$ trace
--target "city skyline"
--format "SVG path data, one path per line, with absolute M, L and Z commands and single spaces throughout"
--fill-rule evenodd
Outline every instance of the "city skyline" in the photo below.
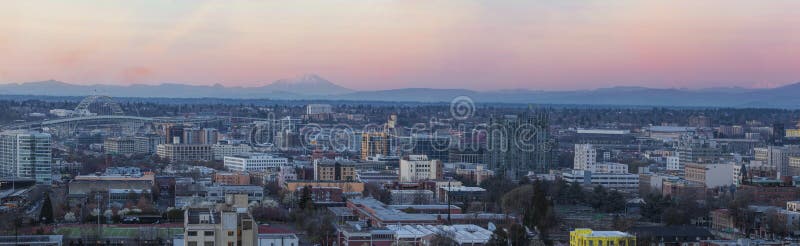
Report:
M 792 1 L 723 1 L 671 3 L 624 1 L 611 3 L 595 1 L 576 3 L 554 2 L 536 3 L 379 1 L 364 3 L 328 1 L 323 2 L 307 1 L 291 3 L 254 2 L 143 2 L 120 4 L 90 1 L 64 3 L 49 1 L 4 3 L 0 11 L 0 31 L 6 33 L 0 40 L 0 84 L 40 81 L 51 79 L 80 84 L 109 84 L 118 85 L 176 83 L 197 85 L 262 86 L 276 80 L 308 73 L 319 74 L 339 85 L 356 90 L 373 90 L 422 87 L 429 88 L 565 90 L 601 88 L 619 86 L 641 86 L 655 88 L 699 88 L 722 87 L 771 88 L 800 81 L 800 49 L 795 44 L 800 42 L 800 21 L 791 14 L 800 4 Z

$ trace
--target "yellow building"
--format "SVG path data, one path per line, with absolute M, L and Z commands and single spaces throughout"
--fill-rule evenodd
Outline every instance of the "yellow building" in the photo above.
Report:
M 800 137 L 800 129 L 786 129 L 785 132 L 785 137 Z M 800 126 L 800 123 L 797 124 Z
M 570 232 L 570 245 L 573 246 L 636 246 L 636 240 L 635 236 L 624 232 L 616 231 L 594 231 L 590 229 L 576 229 Z
M 361 155 L 361 159 L 364 160 L 371 156 L 380 155 L 387 156 L 389 153 L 389 135 L 385 132 L 362 132 Z
M 337 187 L 341 189 L 345 193 L 362 193 L 364 190 L 364 183 L 360 182 L 352 181 L 330 181 L 298 180 L 291 180 L 285 182 L 285 188 L 290 191 L 294 192 L 298 190 L 298 188 L 307 186 L 316 187 Z

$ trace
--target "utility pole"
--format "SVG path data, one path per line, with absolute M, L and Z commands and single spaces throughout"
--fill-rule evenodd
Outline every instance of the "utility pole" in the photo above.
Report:
M 97 218 L 97 232 L 96 239 L 99 245 L 101 238 L 102 232 L 101 223 L 100 225 L 101 209 L 101 204 L 102 194 L 101 196 L 100 192 L 96 192 L 95 196 L 97 205 L 97 209 L 98 211 L 96 216 Z
M 451 182 L 452 178 L 448 178 L 448 189 L 446 193 L 447 205 L 447 224 L 450 225 L 451 225 L 451 206 L 450 195 L 449 193 L 451 189 Z

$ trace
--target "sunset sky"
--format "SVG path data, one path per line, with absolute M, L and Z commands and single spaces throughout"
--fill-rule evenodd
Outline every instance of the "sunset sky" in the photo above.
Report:
M 520 88 L 549 90 L 586 89 L 616 86 L 679 87 L 696 88 L 726 86 L 773 87 L 800 81 L 800 0 L 645 1 L 570 1 L 566 0 L 486 1 L 417 1 L 409 0 L 335 1 L 171 1 L 49 1 L 25 0 L 0 2 L 0 83 L 25 82 L 53 79 L 78 84 L 145 84 L 174 83 L 240 86 L 255 86 L 306 73 L 315 73 L 345 87 L 362 90 L 420 87 L 487 90 Z

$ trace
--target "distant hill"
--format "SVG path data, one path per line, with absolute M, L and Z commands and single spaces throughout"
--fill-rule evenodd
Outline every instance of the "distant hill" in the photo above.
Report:
M 769 89 L 754 89 L 735 87 L 696 89 L 664 89 L 640 87 L 614 87 L 589 90 L 549 91 L 519 89 L 515 90 L 480 91 L 457 89 L 410 88 L 370 91 L 355 91 L 335 84 L 317 75 L 309 74 L 294 78 L 278 80 L 264 86 L 250 87 L 226 87 L 218 84 L 210 86 L 202 86 L 168 83 L 157 85 L 131 85 L 127 86 L 107 85 L 76 85 L 53 80 L 36 82 L 4 84 L 0 85 L 0 94 L 5 95 L 81 96 L 92 94 L 101 94 L 117 97 L 190 98 L 272 99 L 273 100 L 333 100 L 403 102 L 447 102 L 458 96 L 468 96 L 478 103 L 516 103 L 602 105 L 682 106 L 713 107 L 747 107 L 800 108 L 800 83 Z

